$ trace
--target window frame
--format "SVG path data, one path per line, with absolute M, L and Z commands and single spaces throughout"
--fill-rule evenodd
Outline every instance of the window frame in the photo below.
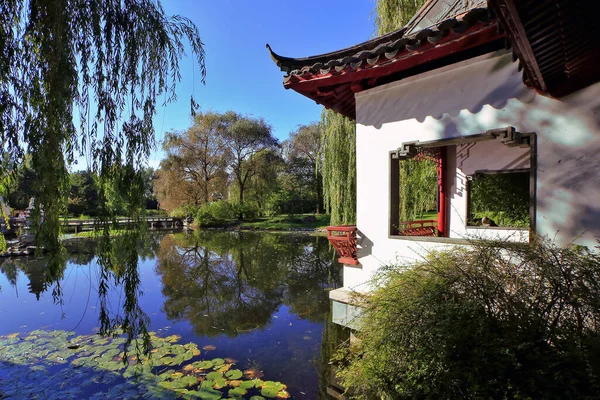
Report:
M 390 205 L 388 227 L 388 235 L 391 237 L 416 238 L 447 238 L 449 233 L 448 229 L 447 194 L 447 146 L 433 146 L 439 148 L 440 153 L 438 161 L 438 189 L 437 203 L 438 219 L 436 228 L 439 235 L 431 236 L 419 236 L 399 235 L 396 233 L 398 229 L 396 224 L 400 221 L 400 165 L 402 158 L 406 159 L 414 157 L 415 148 L 412 143 L 408 143 L 403 146 L 402 152 L 398 150 L 389 152 L 390 172 Z
M 420 142 L 420 141 L 403 142 L 398 149 L 390 151 L 388 155 L 389 163 L 389 184 L 388 189 L 389 195 L 388 238 L 393 239 L 449 243 L 468 243 L 467 239 L 453 238 L 449 237 L 450 230 L 449 211 L 450 202 L 449 184 L 447 153 L 448 147 L 459 144 L 500 139 L 500 144 L 510 147 L 530 147 L 530 158 L 529 211 L 530 223 L 528 228 L 490 227 L 494 229 L 519 231 L 529 229 L 529 240 L 531 241 L 536 231 L 537 199 L 537 136 L 536 132 L 520 133 L 513 126 L 502 128 L 492 129 L 482 133 L 457 137 Z M 395 234 L 394 221 L 399 221 L 400 186 L 400 162 L 402 158 L 414 157 L 418 148 L 426 149 L 439 146 L 442 155 L 441 170 L 439 174 L 440 181 L 440 191 L 444 194 L 439 199 L 438 218 L 442 222 L 443 236 L 407 236 Z M 472 226 L 465 220 L 464 230 L 490 228 L 484 227 Z M 469 193 L 467 192 L 466 216 L 469 216 Z M 482 169 L 475 172 L 491 172 Z M 469 191 L 469 181 L 465 188 Z

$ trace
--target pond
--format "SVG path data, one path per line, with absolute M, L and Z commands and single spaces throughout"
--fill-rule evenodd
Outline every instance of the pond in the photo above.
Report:
M 329 375 L 329 358 L 340 333 L 331 322 L 329 290 L 341 286 L 341 269 L 325 238 L 303 235 L 224 231 L 196 231 L 166 234 L 131 232 L 112 239 L 69 241 L 66 255 L 51 258 L 0 258 L 0 398 L 80 399 L 85 398 L 274 398 L 314 399 L 325 398 Z

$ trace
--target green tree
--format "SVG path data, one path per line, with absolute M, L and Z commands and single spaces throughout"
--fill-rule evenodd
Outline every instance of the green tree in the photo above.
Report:
M 52 254 L 60 253 L 60 216 L 64 214 L 70 189 L 68 167 L 79 154 L 86 153 L 90 156 L 92 170 L 98 172 L 101 181 L 117 182 L 125 194 L 124 199 L 131 205 L 139 206 L 143 188 L 137 184 L 138 167 L 147 157 L 153 145 L 154 129 L 153 122 L 157 101 L 168 102 L 175 100 L 175 85 L 180 80 L 179 63 L 187 43 L 198 61 L 203 81 L 205 74 L 203 46 L 196 26 L 184 16 L 166 16 L 159 1 L 136 0 L 124 1 L 99 0 L 90 2 L 74 0 L 5 0 L 0 3 L 0 139 L 5 157 L 0 168 L 0 182 L 22 160 L 26 149 L 31 155 L 31 166 L 37 175 L 36 204 L 44 210 L 44 224 L 37 217 L 35 224 L 38 240 Z M 107 185 L 100 185 L 99 207 L 105 215 L 111 212 L 103 191 Z
M 97 176 L 87 169 L 86 171 L 79 171 L 71 174 L 71 190 L 69 195 L 68 206 L 67 208 L 69 213 L 78 216 L 81 214 L 93 215 L 97 212 L 98 202 Z
M 251 161 L 252 167 L 256 172 L 251 177 L 247 186 L 247 200 L 251 201 L 261 213 L 265 213 L 267 203 L 272 194 L 278 190 L 280 186 L 280 182 L 279 178 L 281 172 L 286 165 L 280 154 L 272 149 L 265 149 L 255 154 Z
M 417 157 L 412 159 L 403 160 L 400 163 L 400 221 L 412 221 L 422 219 L 424 213 L 435 210 L 438 191 L 438 174 L 436 162 L 430 159 Z
M 5 187 L 5 191 L 7 203 L 12 209 L 23 210 L 28 207 L 30 199 L 35 196 L 36 192 L 35 186 L 38 181 L 38 176 L 31 166 L 31 157 L 26 155 L 22 163 L 15 165 L 15 169 L 11 172 L 8 180 L 9 184 Z
M 261 118 L 254 118 L 241 115 L 229 110 L 224 116 L 228 123 L 227 129 L 224 132 L 223 138 L 225 143 L 232 155 L 229 165 L 232 177 L 236 184 L 239 191 L 238 196 L 238 201 L 242 207 L 244 203 L 244 196 L 249 182 L 252 177 L 258 173 L 259 162 L 254 159 L 257 154 L 267 149 L 273 149 L 279 147 L 279 142 L 272 134 L 272 128 Z M 244 217 L 240 211 L 240 219 Z
M 425 2 L 425 0 L 376 0 L 376 5 L 373 11 L 376 32 L 378 36 L 397 30 L 408 24 L 408 23 Z
M 144 195 L 146 202 L 146 210 L 154 210 L 158 209 L 158 201 L 156 197 L 154 192 L 154 188 L 155 182 L 157 178 L 155 168 L 148 167 L 141 170 L 142 179 L 144 183 Z
M 321 161 L 321 150 L 322 128 L 321 124 L 316 123 L 312 123 L 308 125 L 300 125 L 297 130 L 291 133 L 290 136 L 286 158 L 288 166 L 288 173 L 291 179 L 289 180 L 292 185 L 292 191 L 298 194 L 302 201 L 308 201 L 315 204 L 315 212 L 318 214 L 323 208 L 322 193 L 323 189 L 321 172 L 319 168 Z
M 323 175 L 323 193 L 325 209 L 331 214 L 331 221 L 333 225 L 355 223 L 356 216 L 355 205 L 356 191 L 355 150 L 355 127 L 352 122 L 330 110 L 323 109 L 321 120 L 323 134 L 322 141 L 322 162 L 320 169 Z M 375 17 L 375 26 L 377 35 L 382 35 L 398 29 L 407 24 L 424 3 L 426 0 L 376 0 L 376 5 L 373 13 Z
M 163 145 L 166 154 L 157 177 L 157 195 L 162 207 L 170 211 L 178 207 L 189 205 L 196 207 L 211 200 L 213 193 L 226 193 L 225 169 L 230 158 L 230 151 L 224 140 L 225 131 L 232 121 L 226 119 L 231 115 L 212 112 L 206 112 L 195 115 L 193 126 L 182 132 L 171 132 L 166 135 Z
M 322 133 L 321 143 L 322 163 L 319 168 L 323 177 L 323 195 L 325 210 L 331 214 L 331 225 L 356 223 L 356 127 L 353 121 L 330 110 L 323 109 L 321 117 Z

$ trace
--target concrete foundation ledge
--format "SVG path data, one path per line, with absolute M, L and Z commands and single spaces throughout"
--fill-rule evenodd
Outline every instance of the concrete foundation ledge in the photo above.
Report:
M 369 294 L 353 291 L 346 288 L 331 290 L 329 296 L 332 301 L 332 322 L 350 329 L 358 330 L 360 325 L 360 319 L 365 303 L 365 298 Z

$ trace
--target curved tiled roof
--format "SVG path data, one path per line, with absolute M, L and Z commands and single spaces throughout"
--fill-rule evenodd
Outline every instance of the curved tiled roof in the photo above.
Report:
M 408 53 L 417 51 L 426 44 L 436 44 L 450 34 L 460 35 L 474 24 L 489 24 L 493 19 L 487 8 L 477 8 L 468 12 L 461 17 L 444 20 L 433 27 L 421 30 L 405 37 L 406 28 L 403 28 L 388 34 L 342 50 L 321 55 L 303 58 L 293 58 L 281 56 L 272 51 L 271 47 L 267 44 L 272 58 L 282 71 L 288 73 L 284 78 L 284 83 L 288 83 L 293 77 L 307 77 L 313 75 L 339 74 L 347 70 L 355 70 L 372 66 L 404 56 Z
M 284 86 L 350 118 L 356 117 L 355 93 L 379 86 L 507 47 L 512 47 L 514 59 L 519 59 L 519 70 L 523 69 L 523 80 L 527 86 L 535 88 L 540 93 L 557 97 L 565 96 L 600 80 L 600 37 L 593 28 L 600 10 L 600 0 L 487 0 L 488 8 L 472 8 L 484 4 L 482 0 L 429 0 L 406 27 L 388 34 L 342 50 L 316 56 L 301 58 L 284 57 L 277 54 L 267 45 L 273 60 L 285 74 Z M 441 21 L 445 16 L 459 13 L 452 18 Z M 431 23 L 431 27 L 414 31 Z

